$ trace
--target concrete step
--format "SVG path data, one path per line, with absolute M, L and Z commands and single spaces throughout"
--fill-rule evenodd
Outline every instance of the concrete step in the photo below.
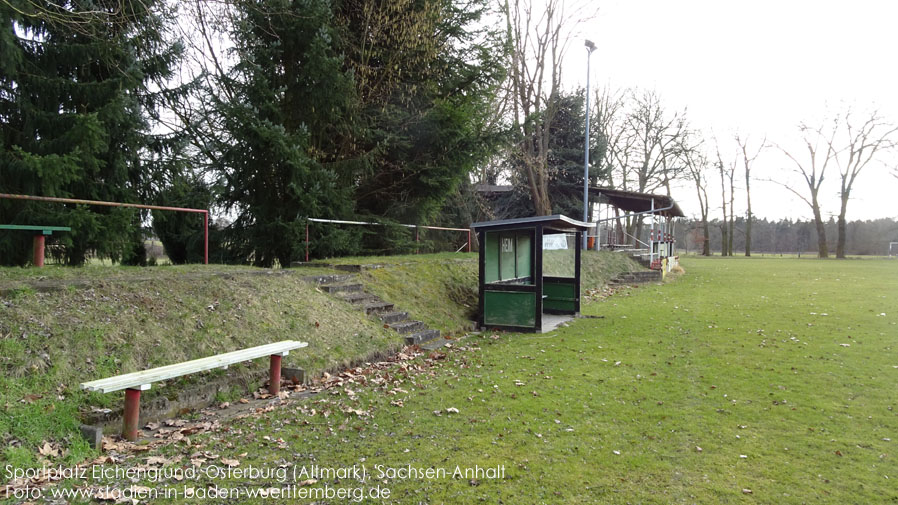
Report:
M 366 314 L 380 314 L 390 312 L 394 310 L 394 304 L 386 302 L 380 301 L 378 302 L 368 303 L 363 306 L 363 309 Z
M 331 269 L 332 268 L 339 270 L 351 272 L 360 272 L 368 270 L 379 269 L 384 267 L 384 265 L 378 264 L 358 264 L 354 265 L 350 264 L 337 264 L 335 265 L 331 265 Z
M 345 300 L 350 303 L 358 303 L 364 300 L 372 299 L 376 297 L 370 293 L 366 293 L 362 291 L 352 291 L 344 292 L 340 292 L 334 293 L 335 297 Z
M 429 329 L 419 332 L 405 336 L 405 340 L 407 345 L 414 345 L 423 343 L 440 337 L 440 331 L 438 330 Z
M 659 271 L 640 271 L 636 272 L 632 272 L 621 274 L 614 278 L 609 282 L 612 284 L 634 284 L 656 282 L 660 282 L 662 279 L 662 273 Z
M 418 344 L 421 348 L 428 351 L 432 351 L 444 347 L 448 343 L 452 342 L 452 340 L 444 339 L 446 338 L 436 337 Z
M 658 271 L 650 271 L 646 272 L 622 274 L 614 278 L 625 279 L 649 279 L 653 278 L 658 277 Z
M 650 266 L 650 262 L 648 258 L 647 257 L 637 256 L 631 256 L 632 259 L 643 266 L 647 268 Z
M 332 294 L 337 293 L 346 293 L 359 292 L 363 291 L 363 285 L 360 283 L 337 283 L 333 284 L 324 284 L 320 285 L 321 289 L 328 293 Z
M 320 284 L 339 283 L 357 279 L 357 275 L 347 274 L 334 274 L 332 275 L 319 275 L 305 276 L 301 277 L 302 281 L 313 284 Z
M 340 298 L 353 304 L 361 304 L 370 303 L 376 301 L 381 300 L 375 296 L 368 293 L 360 292 L 348 292 L 346 293 L 340 292 L 335 294 Z
M 408 320 L 406 321 L 390 324 L 390 328 L 400 334 L 407 334 L 417 332 L 425 329 L 424 323 L 420 321 Z
M 386 313 L 380 315 L 380 320 L 387 324 L 391 324 L 398 323 L 404 321 L 408 319 L 408 312 L 394 311 Z

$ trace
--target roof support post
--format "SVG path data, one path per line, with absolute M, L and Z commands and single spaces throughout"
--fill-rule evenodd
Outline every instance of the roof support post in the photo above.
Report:
M 651 201 L 650 225 L 649 256 L 649 262 L 650 268 L 653 263 L 654 257 L 654 235 L 655 217 L 654 198 L 652 198 Z
M 478 311 L 478 329 L 485 328 L 485 304 L 484 300 L 485 286 L 486 236 L 486 231 L 478 231 L 477 234 L 479 242 L 478 261 L 479 261 L 478 288 L 479 292 Z
M 533 261 L 535 292 L 535 332 L 540 333 L 542 330 L 543 294 L 543 244 L 544 228 L 543 224 L 537 224 L 535 228 L 533 246 L 534 250 Z M 579 243 L 575 247 L 579 250 Z

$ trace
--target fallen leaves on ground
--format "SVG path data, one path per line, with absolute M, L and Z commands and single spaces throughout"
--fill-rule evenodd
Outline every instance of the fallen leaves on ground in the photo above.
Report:
M 267 406 L 251 409 L 233 419 L 262 415 L 288 403 L 291 392 L 305 392 L 311 394 L 326 392 L 337 393 L 339 398 L 356 399 L 358 394 L 348 385 L 373 386 L 373 391 L 392 396 L 409 394 L 408 390 L 398 387 L 417 374 L 434 374 L 433 368 L 443 367 L 448 357 L 447 352 L 433 351 L 427 354 L 418 346 L 409 346 L 388 359 L 349 369 L 337 374 L 325 373 L 308 386 L 294 384 L 285 386 L 277 397 L 268 393 L 267 389 L 258 390 L 251 396 L 258 400 L 269 400 Z M 135 455 L 175 443 L 182 443 L 189 447 L 200 448 L 191 442 L 189 436 L 206 432 L 217 432 L 231 430 L 216 418 L 218 410 L 227 411 L 227 407 L 234 407 L 228 401 L 200 411 L 204 418 L 195 422 L 180 418 L 148 423 L 143 427 L 152 433 L 152 440 L 135 443 L 115 437 L 103 437 L 101 444 L 103 455 L 85 464 L 92 465 L 122 464 L 132 460 Z M 336 411 L 352 416 L 369 417 L 372 411 L 337 403 L 334 410 L 325 407 L 320 410 L 301 408 L 304 414 L 330 416 Z M 8 495 L 20 488 L 39 488 L 50 484 L 49 479 L 35 478 L 7 483 L 2 491 Z M 140 464 L 148 466 L 163 466 L 180 463 L 183 455 L 172 457 L 150 456 Z M 197 451 L 188 458 L 189 464 L 199 468 L 219 455 Z M 62 452 L 57 444 L 46 442 L 38 449 L 43 457 L 58 457 Z M 94 498 L 99 501 L 121 502 L 121 496 L 113 492 L 97 489 Z M 233 467 L 241 464 L 238 459 L 220 458 L 221 464 Z M 285 441 L 268 437 L 269 441 L 282 449 L 288 448 Z M 397 398 L 389 402 L 393 407 L 404 407 L 404 400 Z M 459 351 L 476 352 L 481 348 L 460 346 Z M 29 395 L 20 401 L 33 401 L 40 399 L 41 395 Z M 298 483 L 301 487 L 317 483 L 314 478 Z M 458 408 L 450 407 L 444 411 L 448 414 L 459 414 Z M 235 402 L 244 405 L 250 403 L 249 399 L 241 398 Z M 453 349 L 452 344 L 446 344 L 446 350 Z M 463 368 L 467 365 L 463 362 L 455 364 Z

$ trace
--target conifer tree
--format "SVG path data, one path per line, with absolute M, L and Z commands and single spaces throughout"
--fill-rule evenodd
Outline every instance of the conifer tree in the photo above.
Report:
M 164 30 L 167 13 L 162 2 L 147 0 L 141 2 L 13 0 L 0 4 L 0 150 L 0 192 L 137 203 L 148 196 L 154 169 L 141 162 L 146 151 L 159 148 L 160 139 L 151 135 L 148 119 L 158 97 L 157 84 L 167 79 L 181 48 L 166 41 Z M 66 247 L 61 258 L 68 264 L 83 264 L 90 252 L 116 260 L 139 261 L 143 250 L 140 214 L 132 210 L 0 200 L 0 223 L 72 226 L 72 233 L 61 235 Z M 31 237 L 8 233 L 0 235 L 0 261 L 4 264 L 24 264 L 29 256 L 27 244 Z

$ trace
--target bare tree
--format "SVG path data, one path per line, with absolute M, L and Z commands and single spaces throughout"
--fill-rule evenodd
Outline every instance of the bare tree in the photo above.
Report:
M 630 94 L 630 90 L 613 91 L 608 88 L 600 88 L 595 91 L 595 99 L 594 130 L 596 134 L 596 140 L 602 144 L 597 151 L 603 153 L 602 158 L 598 161 L 599 167 L 598 173 L 604 176 L 604 183 L 609 187 L 628 190 L 627 169 L 630 164 L 630 156 L 633 151 L 633 138 L 627 127 L 626 97 Z M 624 228 L 620 216 L 620 210 L 614 207 L 617 238 L 617 243 L 624 242 Z
M 628 156 L 631 162 L 625 169 L 624 178 L 633 183 L 633 189 L 639 192 L 648 193 L 664 188 L 670 195 L 670 183 L 681 176 L 685 168 L 678 159 L 679 150 L 688 131 L 685 112 L 677 112 L 671 115 L 664 109 L 656 92 L 647 90 L 640 92 L 634 90 L 631 94 L 632 109 L 625 120 L 629 138 L 624 142 L 630 152 Z M 642 229 L 642 216 L 631 225 L 631 234 L 639 237 Z
M 709 200 L 707 192 L 707 174 L 709 166 L 709 161 L 704 153 L 697 148 L 684 149 L 682 159 L 685 165 L 690 178 L 694 182 L 699 203 L 703 238 L 702 243 L 702 256 L 710 256 L 710 233 L 708 217 L 709 213 Z
M 799 126 L 803 142 L 807 150 L 808 157 L 803 163 L 797 157 L 781 146 L 777 146 L 794 164 L 793 172 L 801 176 L 807 187 L 808 192 L 807 196 L 795 189 L 787 183 L 780 181 L 772 181 L 779 184 L 797 196 L 811 208 L 813 214 L 818 240 L 818 258 L 829 258 L 826 235 L 819 202 L 818 196 L 828 168 L 835 155 L 833 148 L 835 137 L 838 130 L 838 120 L 835 125 L 828 137 L 823 134 L 822 128 L 812 129 L 802 122 Z M 821 154 L 820 138 L 823 138 L 825 146 Z
M 862 119 L 860 126 L 856 126 L 855 118 L 850 108 L 845 112 L 841 121 L 837 119 L 833 131 L 841 130 L 839 136 L 845 136 L 845 145 L 840 144 L 836 147 L 832 144 L 835 134 L 830 137 L 829 148 L 840 171 L 840 196 L 841 204 L 838 219 L 838 234 L 836 250 L 836 258 L 845 258 L 846 226 L 846 218 L 847 206 L 854 183 L 863 169 L 881 153 L 898 145 L 898 126 L 885 122 L 875 109 Z
M 685 111 L 679 111 L 672 114 L 664 108 L 657 93 L 649 90 L 628 89 L 617 93 L 602 90 L 596 92 L 597 114 L 596 133 L 603 144 L 604 152 L 602 171 L 609 186 L 627 191 L 650 193 L 662 190 L 670 196 L 673 181 L 690 175 L 681 155 L 684 148 L 691 141 Z M 639 237 L 642 229 L 642 218 L 627 219 L 626 228 L 629 235 Z
M 685 114 L 679 112 L 669 115 L 662 105 L 659 97 L 655 91 L 643 91 L 639 93 L 635 91 L 632 94 L 633 109 L 628 116 L 627 123 L 632 137 L 630 147 L 635 149 L 633 163 L 629 168 L 630 176 L 635 183 L 635 190 L 642 192 L 650 192 L 663 187 L 669 191 L 669 183 L 682 172 L 682 166 L 673 162 L 677 155 L 681 141 L 687 130 Z
M 626 130 L 623 124 L 625 101 L 624 92 L 616 92 L 606 88 L 599 88 L 594 91 L 594 111 L 592 112 L 591 129 L 595 134 L 592 140 L 595 144 L 594 150 L 602 156 L 594 161 L 598 169 L 596 173 L 605 179 L 601 180 L 597 177 L 589 182 L 594 185 L 607 181 L 609 186 L 614 187 L 615 173 L 623 172 L 621 167 L 627 165 L 626 157 L 629 151 L 624 142 Z
M 538 215 L 550 215 L 552 209 L 548 189 L 549 174 L 547 165 L 551 128 L 555 118 L 558 101 L 552 98 L 559 94 L 561 85 L 561 65 L 567 44 L 565 30 L 571 21 L 565 14 L 563 0 L 548 0 L 544 3 L 531 0 L 506 0 L 504 5 L 511 55 L 511 65 L 509 69 L 509 82 L 513 114 L 513 127 L 520 140 L 520 148 L 514 153 L 526 177 L 535 210 Z
M 728 236 L 727 249 L 729 257 L 734 255 L 735 218 L 735 207 L 734 203 L 735 197 L 735 191 L 734 187 L 735 173 L 737 162 L 734 160 L 728 173 L 729 189 L 729 202 L 730 212 L 728 226 Z
M 733 241 L 732 237 L 734 232 L 734 184 L 735 170 L 737 165 L 736 161 L 725 163 L 720 151 L 719 144 L 715 138 L 715 142 L 717 161 L 717 166 L 720 178 L 721 186 L 722 205 L 721 238 L 721 256 L 729 256 L 733 254 Z M 729 179 L 729 218 L 727 211 L 727 187 L 725 181 Z
M 761 141 L 756 150 L 749 149 L 749 137 L 742 138 L 737 132 L 735 139 L 741 151 L 744 170 L 746 198 L 746 203 L 747 207 L 746 214 L 745 237 L 745 256 L 751 256 L 752 223 L 753 219 L 750 190 L 751 176 L 751 171 L 752 165 L 765 147 L 766 137 Z M 750 156 L 748 152 L 753 152 L 754 154 Z

